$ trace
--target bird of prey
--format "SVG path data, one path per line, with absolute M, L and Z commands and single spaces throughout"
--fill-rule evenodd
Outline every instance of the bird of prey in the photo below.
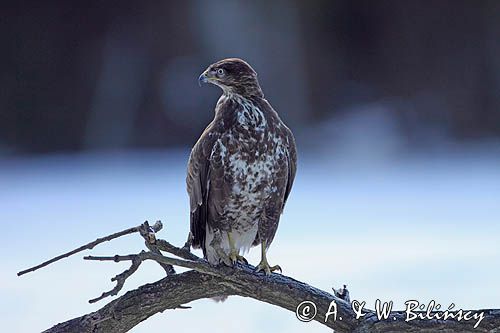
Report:
M 204 131 L 192 149 L 188 163 L 187 182 L 187 189 L 190 199 L 190 235 L 192 248 L 201 248 L 206 259 L 213 265 L 222 263 L 233 265 L 239 261 L 247 262 L 241 253 L 245 253 L 252 246 L 261 245 L 261 260 L 256 268 L 257 272 L 262 271 L 267 275 L 276 270 L 282 270 L 279 266 L 270 266 L 267 260 L 266 253 L 275 235 L 283 208 L 290 193 L 296 172 L 296 162 L 297 158 L 295 141 L 292 133 L 265 98 L 258 81 L 256 72 L 250 65 L 241 59 L 232 58 L 219 61 L 209 66 L 199 77 L 199 83 L 211 83 L 221 88 L 223 92 L 216 105 L 214 118 Z

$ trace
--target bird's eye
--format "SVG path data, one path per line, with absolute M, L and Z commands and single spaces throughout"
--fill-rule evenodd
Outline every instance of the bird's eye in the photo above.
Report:
M 224 75 L 224 69 L 220 68 L 217 70 L 217 75 L 220 76 Z

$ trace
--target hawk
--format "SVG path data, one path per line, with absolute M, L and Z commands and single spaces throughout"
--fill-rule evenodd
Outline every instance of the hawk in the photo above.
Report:
M 216 265 L 222 262 L 228 265 L 233 265 L 239 261 L 247 262 L 240 253 L 244 253 L 254 246 L 261 245 L 261 260 L 256 268 L 257 272 L 262 271 L 267 275 L 276 270 L 282 270 L 279 266 L 270 266 L 267 260 L 266 253 L 274 238 L 281 214 L 291 190 L 296 172 L 296 162 L 297 158 L 294 136 L 265 98 L 253 68 L 243 60 L 234 58 L 219 61 L 209 66 L 199 77 L 199 83 L 211 83 L 221 88 L 223 92 L 216 105 L 214 118 L 204 131 L 192 149 L 188 163 L 187 178 L 187 189 L 190 199 L 190 235 L 192 248 L 201 248 L 206 259 L 212 264 Z

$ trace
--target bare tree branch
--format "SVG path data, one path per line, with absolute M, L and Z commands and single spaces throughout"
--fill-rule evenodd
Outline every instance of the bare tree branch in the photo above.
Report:
M 470 320 L 417 319 L 406 321 L 407 314 L 403 311 L 392 311 L 387 320 L 379 320 L 375 311 L 362 309 L 360 319 L 355 318 L 358 314 L 349 302 L 349 293 L 345 285 L 342 289 L 335 290 L 333 295 L 287 276 L 273 273 L 269 276 L 254 272 L 254 266 L 238 263 L 235 267 L 221 266 L 215 267 L 193 254 L 185 248 L 178 248 L 163 240 L 157 240 L 154 235 L 154 230 L 143 232 L 149 228 L 147 223 L 135 228 L 142 228 L 141 234 L 149 245 L 150 251 L 137 254 L 109 256 L 85 256 L 85 260 L 112 261 L 132 261 L 131 267 L 111 280 L 118 283 L 111 291 L 105 292 L 99 297 L 90 301 L 95 302 L 109 296 L 116 295 L 122 288 L 127 278 L 133 274 L 144 260 L 153 260 L 164 267 L 177 266 L 191 269 L 181 274 L 172 274 L 157 282 L 142 286 L 135 290 L 130 291 L 96 311 L 57 325 L 45 331 L 47 333 L 72 332 L 108 332 L 112 333 L 125 332 L 156 313 L 169 309 L 186 309 L 185 304 L 198 299 L 234 295 L 256 299 L 295 312 L 298 305 L 305 301 L 314 302 L 317 311 L 314 320 L 338 332 L 353 332 L 357 333 L 380 332 L 500 332 L 500 310 L 478 310 L 470 313 L 483 313 L 484 317 L 477 328 L 473 327 L 476 321 Z M 157 250 L 168 252 L 180 258 L 162 256 Z M 328 314 L 331 309 L 336 309 L 336 315 Z
M 144 222 L 144 223 L 138 226 L 126 229 L 116 233 L 100 238 L 99 238 L 92 242 L 88 243 L 68 252 L 55 257 L 40 264 L 24 270 L 17 273 L 18 276 L 37 270 L 44 267 L 57 261 L 75 254 L 88 249 L 93 249 L 97 245 L 104 242 L 109 241 L 122 236 L 134 233 L 139 232 L 144 236 L 149 235 L 144 231 L 148 229 L 150 233 L 154 233 L 159 231 L 162 229 L 162 225 L 161 221 L 157 221 L 153 227 L 149 228 L 148 220 Z

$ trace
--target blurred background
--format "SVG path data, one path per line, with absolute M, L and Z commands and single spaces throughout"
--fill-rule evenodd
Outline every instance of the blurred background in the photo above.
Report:
M 188 152 L 212 117 L 220 90 L 213 86 L 198 87 L 197 76 L 210 64 L 222 58 L 241 57 L 255 68 L 266 97 L 295 134 L 299 150 L 299 167 L 296 182 L 270 253 L 270 263 L 279 263 L 287 274 L 326 290 L 347 283 L 353 299 L 365 300 L 372 309 L 375 299 L 393 300 L 400 309 L 407 299 L 455 304 L 460 308 L 498 307 L 500 268 L 490 263 L 500 261 L 500 2 L 496 1 L 209 1 L 31 1 L 2 3 L 0 25 L 0 218 L 3 228 L 1 241 L 6 259 L 0 271 L 0 311 L 6 315 L 2 326 L 9 332 L 32 332 L 99 308 L 104 304 L 90 305 L 85 301 L 112 287 L 107 281 L 125 267 L 116 264 L 88 263 L 74 257 L 20 279 L 14 273 L 100 236 L 142 223 L 162 219 L 167 226 L 160 236 L 182 245 L 188 232 L 188 202 L 184 182 Z M 193 310 L 164 312 L 135 327 L 133 333 L 168 327 L 182 332 L 188 321 L 191 329 L 217 327 L 219 331 L 323 332 L 321 325 L 299 322 L 292 313 L 247 299 L 232 297 L 221 305 L 208 300 L 193 302 Z M 128 253 L 141 250 L 141 240 L 132 236 L 95 249 L 96 254 Z M 127 290 L 163 277 L 160 268 L 146 264 L 126 286 Z M 250 251 L 250 262 L 258 263 L 258 250 Z

